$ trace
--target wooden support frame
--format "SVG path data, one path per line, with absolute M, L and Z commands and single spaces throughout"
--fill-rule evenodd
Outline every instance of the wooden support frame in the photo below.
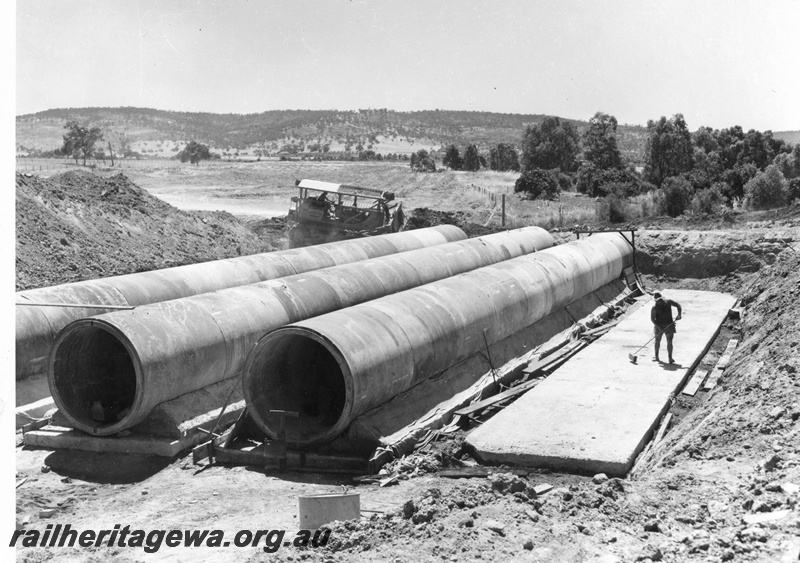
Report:
M 625 239 L 631 246 L 633 250 L 633 270 L 638 272 L 638 268 L 636 264 L 636 256 L 635 237 L 636 229 L 613 229 L 591 230 L 585 230 L 577 229 L 573 231 L 577 238 L 580 239 L 580 235 L 583 234 L 590 236 L 595 233 L 610 233 L 615 232 L 620 233 L 624 237 L 623 233 L 630 233 L 630 240 Z
M 207 458 L 210 464 L 218 463 L 225 464 L 259 466 L 280 471 L 307 472 L 324 472 L 363 475 L 368 471 L 368 460 L 361 457 L 323 454 L 290 450 L 284 440 L 266 441 L 257 447 L 248 450 L 232 448 L 231 445 L 239 434 L 246 417 L 246 407 L 240 414 L 236 422 L 220 434 L 212 434 L 212 438 L 194 448 L 192 452 L 193 463 L 198 464 Z

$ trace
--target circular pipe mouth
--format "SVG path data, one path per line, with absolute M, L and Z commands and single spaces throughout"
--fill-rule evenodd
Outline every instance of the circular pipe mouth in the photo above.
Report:
M 83 319 L 71 323 L 59 333 L 49 358 L 48 382 L 55 402 L 62 414 L 77 428 L 93 435 L 110 435 L 125 429 L 140 421 L 143 398 L 142 371 L 139 357 L 131 343 L 120 330 L 104 321 L 93 319 Z
M 338 436 L 347 427 L 352 406 L 352 376 L 344 357 L 332 343 L 316 332 L 298 327 L 287 327 L 275 330 L 262 338 L 248 356 L 243 375 L 243 392 L 253 421 L 271 438 L 279 438 L 282 426 L 286 441 L 296 446 L 311 446 L 327 442 Z M 281 414 L 273 411 L 295 412 L 297 417 L 287 415 L 281 423 Z

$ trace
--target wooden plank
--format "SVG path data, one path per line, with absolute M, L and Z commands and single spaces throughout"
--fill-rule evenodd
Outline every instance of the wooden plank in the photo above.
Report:
M 683 390 L 682 393 L 693 397 L 705 379 L 708 373 L 708 370 L 696 370 L 692 377 Z
M 463 408 L 455 411 L 454 416 L 467 416 L 491 406 L 496 406 L 496 403 L 512 398 L 536 386 L 541 381 L 530 381 L 516 386 L 503 392 Z
M 709 390 L 715 388 L 725 368 L 730 364 L 730 362 L 733 352 L 738 344 L 738 339 L 731 339 L 728 343 L 722 356 L 721 356 L 711 374 L 704 385 L 704 390 Z
M 195 447 L 192 451 L 193 464 L 197 464 L 203 460 L 211 457 L 212 446 L 211 445 L 211 441 L 207 441 Z
M 50 419 L 46 418 L 40 420 L 34 421 L 24 425 L 21 428 L 22 433 L 24 434 L 31 431 L 37 430 L 46 426 L 50 425 Z
M 476 466 L 474 467 L 466 467 L 442 470 L 438 474 L 438 476 L 448 478 L 484 478 L 493 473 L 508 473 L 520 476 L 527 476 L 531 471 L 525 468 L 495 467 Z
M 623 274 L 626 280 L 626 284 L 630 287 L 635 286 L 636 282 L 636 273 L 633 267 L 631 266 L 623 269 Z
M 344 456 L 294 452 L 287 452 L 286 456 L 287 462 L 287 471 L 310 472 L 322 472 L 351 473 L 361 475 L 365 473 L 369 462 L 364 458 Z M 266 454 L 262 448 L 247 451 L 228 448 L 216 449 L 214 455 L 216 462 L 238 465 L 251 465 L 278 468 L 280 456 Z
M 193 459 L 193 463 L 196 464 L 203 460 L 212 456 L 213 451 L 215 455 L 218 450 L 217 449 L 228 443 L 228 439 L 237 427 L 236 425 L 232 425 L 222 433 L 194 448 L 192 452 Z
M 229 447 L 231 442 L 238 436 L 241 429 L 246 419 L 247 413 L 247 408 L 245 407 L 241 412 L 235 423 L 232 428 L 230 433 L 221 441 L 220 446 L 224 448 L 225 447 Z
M 262 450 L 249 450 L 249 451 L 226 448 L 215 451 L 215 461 L 218 463 L 227 463 L 237 465 L 252 465 L 263 466 L 266 462 L 266 456 Z
M 738 344 L 738 339 L 731 339 L 728 343 L 725 350 L 723 354 L 717 363 L 716 367 L 723 370 L 729 365 L 732 354 Z
M 667 414 L 662 421 L 653 441 L 657 445 L 663 437 L 668 427 L 672 417 L 672 413 L 667 413 Z
M 522 370 L 524 374 L 531 374 L 553 368 L 567 360 L 568 358 L 586 345 L 586 341 L 580 340 L 564 347 L 560 344 L 555 348 L 558 352 L 544 357 L 534 362 L 530 363 L 527 367 Z
M 704 390 L 709 390 L 715 388 L 724 370 L 715 367 L 706 381 L 703 387 Z
M 591 329 L 587 330 L 580 334 L 580 338 L 586 338 L 591 337 L 597 335 L 603 334 L 608 331 L 621 321 L 623 317 L 617 317 L 617 318 L 602 325 L 598 327 Z

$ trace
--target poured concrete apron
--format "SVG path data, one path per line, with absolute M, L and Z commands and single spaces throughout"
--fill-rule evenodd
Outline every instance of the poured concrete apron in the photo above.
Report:
M 603 472 L 613 475 L 623 475 L 629 471 L 663 413 L 669 408 L 670 395 L 678 391 L 689 373 L 706 352 L 735 301 L 732 295 L 703 291 L 667 290 L 664 296 L 680 303 L 683 308 L 683 319 L 677 323 L 673 354 L 675 365 L 653 362 L 653 343 L 636 352 L 653 334 L 650 318 L 651 301 L 636 310 L 537 386 L 469 434 L 467 441 L 485 461 L 590 473 Z M 662 337 L 660 358 L 667 359 L 666 339 Z M 628 359 L 633 352 L 639 357 L 636 365 Z

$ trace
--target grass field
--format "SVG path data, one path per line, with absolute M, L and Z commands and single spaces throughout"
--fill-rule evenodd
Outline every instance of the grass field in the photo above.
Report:
M 338 183 L 345 183 L 392 191 L 407 211 L 421 207 L 450 212 L 464 212 L 469 221 L 483 225 L 499 225 L 502 220 L 502 196 L 505 195 L 506 226 L 510 228 L 537 225 L 548 228 L 584 225 L 595 221 L 595 201 L 580 194 L 564 191 L 558 201 L 530 201 L 512 192 L 518 173 L 489 171 L 467 172 L 445 170 L 435 173 L 414 173 L 406 163 L 370 162 L 284 162 L 278 161 L 242 162 L 206 161 L 197 166 L 170 160 L 123 161 L 121 166 L 105 167 L 100 162 L 95 171 L 100 174 L 114 174 L 122 172 L 138 185 L 178 207 L 189 209 L 225 209 L 237 215 L 254 216 L 285 214 L 289 208 L 295 180 L 305 178 Z M 18 159 L 18 167 L 23 164 L 41 168 L 41 174 L 63 172 L 64 161 L 52 159 Z

